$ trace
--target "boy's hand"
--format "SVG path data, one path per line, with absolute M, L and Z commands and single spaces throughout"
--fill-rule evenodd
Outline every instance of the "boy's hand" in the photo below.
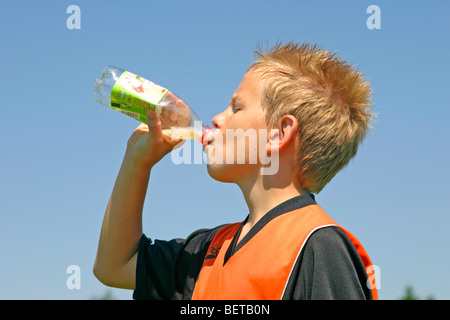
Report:
M 160 160 L 176 146 L 180 141 L 171 141 L 171 138 L 163 135 L 162 131 L 161 122 L 159 117 L 154 110 L 148 108 L 146 112 L 147 118 L 147 124 L 140 124 L 135 130 L 128 141 L 127 148 L 126 157 L 136 165 L 145 167 L 146 168 L 150 168 Z

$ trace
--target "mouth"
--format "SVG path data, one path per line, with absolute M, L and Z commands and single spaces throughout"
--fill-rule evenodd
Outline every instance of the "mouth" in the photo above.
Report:
M 205 150 L 207 146 L 211 144 L 214 140 L 213 131 L 211 127 L 207 126 L 205 129 L 205 131 L 203 133 L 201 141 L 203 146 L 203 150 Z
M 212 144 L 213 140 L 213 139 L 212 139 L 208 141 L 203 141 L 203 150 L 204 152 L 207 147 L 211 144 Z

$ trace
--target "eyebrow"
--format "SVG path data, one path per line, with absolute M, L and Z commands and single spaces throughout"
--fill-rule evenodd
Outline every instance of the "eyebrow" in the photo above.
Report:
M 242 102 L 242 100 L 240 96 L 238 95 L 233 95 L 230 100 L 230 105 L 233 105 L 238 102 L 238 104 Z

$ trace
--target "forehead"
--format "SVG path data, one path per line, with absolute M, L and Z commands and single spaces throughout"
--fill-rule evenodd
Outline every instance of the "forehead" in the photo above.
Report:
M 259 100 L 260 97 L 261 79 L 260 73 L 255 71 L 250 71 L 245 74 L 240 83 L 238 87 L 232 96 L 232 100 L 245 100 L 245 101 L 257 99 Z

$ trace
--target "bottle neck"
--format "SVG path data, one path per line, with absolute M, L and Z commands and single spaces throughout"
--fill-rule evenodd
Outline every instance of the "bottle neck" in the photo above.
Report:
M 212 128 L 208 126 L 204 126 L 201 139 L 200 141 L 202 145 L 204 142 L 209 140 L 213 130 Z

